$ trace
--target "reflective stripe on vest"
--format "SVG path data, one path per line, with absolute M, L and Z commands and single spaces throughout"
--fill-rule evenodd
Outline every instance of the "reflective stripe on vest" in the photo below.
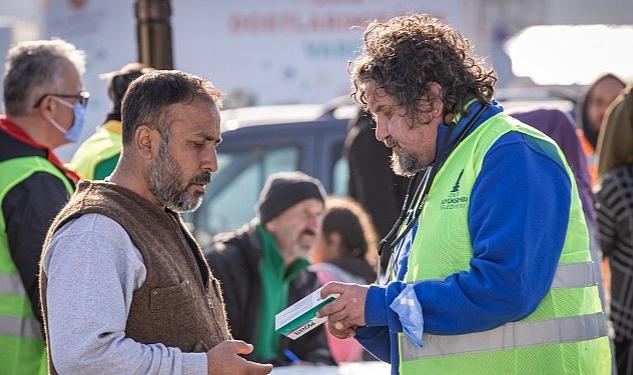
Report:
M 397 333 L 401 359 L 399 371 L 403 374 L 434 373 L 483 375 L 493 373 L 514 374 L 569 373 L 610 374 L 610 353 L 605 322 L 598 295 L 597 279 L 592 270 L 588 232 L 573 175 L 560 149 L 545 135 L 503 114 L 498 114 L 488 119 L 468 136 L 451 154 L 437 174 L 419 218 L 418 228 L 408 257 L 408 267 L 403 281 L 415 283 L 421 280 L 443 280 L 452 274 L 470 271 L 473 254 L 468 214 L 472 189 L 481 170 L 486 154 L 499 138 L 512 130 L 542 142 L 543 151 L 559 158 L 571 183 L 571 203 L 567 231 L 560 258 L 550 289 L 533 312 L 519 321 L 506 323 L 492 330 L 455 335 L 423 335 L 424 348 L 416 349 L 402 333 Z
M 0 205 L 0 372 L 4 375 L 29 375 L 45 373 L 47 369 L 47 362 L 44 339 L 42 335 L 40 322 L 33 316 L 33 308 L 24 287 L 16 266 L 12 260 L 4 218 Z M 44 158 L 35 156 L 29 156 L 10 159 L 0 162 L 0 204 L 4 201 L 7 193 L 16 186 L 34 174 L 42 172 L 55 176 L 63 183 L 69 195 L 73 193 L 73 186 L 60 170 Z
M 559 264 L 552 282 L 551 289 L 575 288 L 588 287 L 598 284 L 598 279 L 593 270 L 593 264 L 592 260 L 587 262 L 583 262 L 563 264 Z M 411 281 L 407 284 L 414 284 L 418 281 Z
M 21 278 L 17 275 L 12 275 L 4 274 L 0 273 L 0 294 L 10 295 L 15 296 L 27 296 L 23 286 Z
M 552 289 L 573 288 L 587 287 L 599 284 L 593 268 L 593 261 L 588 262 L 559 264 L 556 271 L 551 288 Z
M 37 319 L 30 317 L 13 317 L 0 315 L 0 335 L 6 335 L 25 338 L 43 340 L 43 336 L 41 330 L 41 324 Z
M 603 312 L 599 313 L 540 321 L 514 322 L 508 323 L 494 329 L 486 331 L 459 335 L 423 335 L 424 348 L 418 349 L 404 336 L 399 336 L 402 359 L 407 360 L 412 360 L 432 357 L 465 354 L 486 351 L 493 351 L 526 347 L 531 346 L 580 341 L 593 339 L 608 335 L 608 326 Z

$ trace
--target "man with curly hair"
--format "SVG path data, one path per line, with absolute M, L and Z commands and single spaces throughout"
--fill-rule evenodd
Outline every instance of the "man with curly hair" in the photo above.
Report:
M 340 294 L 340 298 L 321 309 L 319 316 L 328 316 L 329 330 L 339 338 L 353 336 L 378 358 L 391 363 L 393 374 L 610 374 L 611 360 L 605 317 L 600 304 L 596 277 L 592 273 L 587 226 L 573 175 L 559 147 L 544 134 L 504 114 L 501 106 L 493 100 L 495 73 L 471 54 L 469 42 L 455 29 L 428 15 L 412 15 L 371 23 L 365 31 L 363 54 L 352 63 L 353 97 L 375 116 L 377 138 L 392 150 L 392 167 L 397 174 L 413 177 L 404 212 L 382 245 L 394 250 L 389 270 L 391 276 L 385 285 L 327 284 L 321 294 Z

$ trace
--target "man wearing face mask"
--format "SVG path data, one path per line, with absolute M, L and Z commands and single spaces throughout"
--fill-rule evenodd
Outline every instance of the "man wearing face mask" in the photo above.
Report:
M 64 167 L 52 150 L 59 146 L 77 141 L 84 122 L 84 110 L 89 94 L 83 91 L 80 76 L 84 69 L 85 54 L 63 40 L 41 40 L 20 43 L 10 50 L 6 59 L 6 72 L 4 78 L 4 103 L 6 115 L 0 118 L 0 201 L 1 205 L 0 226 L 0 365 L 3 374 L 34 374 L 46 369 L 44 343 L 42 332 L 37 274 L 41 249 L 48 226 L 72 193 L 79 176 Z
M 207 259 L 214 274 L 221 282 L 231 331 L 235 338 L 254 343 L 255 348 L 250 357 L 254 360 L 279 366 L 288 365 L 299 361 L 313 363 L 334 364 L 322 326 L 293 341 L 274 333 L 274 323 L 276 314 L 318 288 L 319 283 L 315 273 L 307 270 L 309 263 L 306 259 L 320 233 L 324 205 L 325 193 L 320 181 L 301 172 L 280 172 L 270 176 L 261 192 L 257 207 L 258 217 L 235 232 L 219 234 L 210 249 L 206 251 Z

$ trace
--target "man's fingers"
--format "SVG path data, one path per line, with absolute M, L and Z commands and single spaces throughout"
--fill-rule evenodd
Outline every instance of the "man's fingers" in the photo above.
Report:
M 325 285 L 321 291 L 321 298 L 325 298 L 329 295 L 334 294 L 343 294 L 347 286 L 346 284 L 337 282 L 330 282 Z
M 334 324 L 328 322 L 328 328 L 331 333 L 336 337 L 342 339 L 348 338 L 354 336 L 355 332 L 355 328 L 340 329 L 336 327 L 336 323 Z
M 331 330 L 330 331 L 334 337 L 341 339 L 345 339 L 350 337 L 345 331 L 341 331 Z
M 336 313 L 345 309 L 346 305 L 346 301 L 342 300 L 344 299 L 339 298 L 328 304 L 319 310 L 317 316 L 320 317 L 327 316 Z
M 253 351 L 253 347 L 252 345 L 240 340 L 228 340 L 222 343 L 228 345 L 229 345 L 234 352 L 238 354 L 248 354 L 252 352 Z
M 336 329 L 340 330 L 344 330 L 352 328 L 357 326 L 357 324 L 354 320 L 349 317 L 346 318 L 341 320 L 336 321 L 332 321 L 331 323 Z
M 248 361 L 247 362 L 247 374 L 252 375 L 268 374 L 272 371 L 273 367 L 272 364 L 262 364 L 254 362 Z
M 328 321 L 333 324 L 334 324 L 338 322 L 344 321 L 349 318 L 349 311 L 347 310 L 341 310 L 341 311 L 328 315 Z

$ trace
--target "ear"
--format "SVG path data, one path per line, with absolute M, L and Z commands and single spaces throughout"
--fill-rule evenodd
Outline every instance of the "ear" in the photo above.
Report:
M 52 116 L 52 112 L 55 110 L 57 105 L 59 105 L 56 101 L 52 99 L 52 96 L 48 95 L 47 94 L 42 101 L 36 109 L 41 117 L 46 118 L 48 118 Z
M 287 245 L 288 239 L 288 232 L 285 227 L 283 221 L 280 221 L 278 215 L 268 221 L 263 225 L 266 230 L 270 235 L 276 242 L 280 249 L 282 249 Z
M 430 83 L 429 90 L 429 97 L 431 102 L 432 108 L 432 114 L 433 118 L 438 118 L 444 116 L 444 104 L 441 98 L 442 94 L 442 88 L 438 83 L 434 82 Z
M 274 217 L 273 219 L 271 219 L 267 222 L 264 225 L 264 227 L 268 233 L 275 233 L 276 229 L 276 221 Z
M 160 133 L 156 130 L 149 127 L 145 125 L 140 125 L 137 129 L 135 133 L 134 140 L 135 145 L 138 150 L 138 154 L 145 160 L 151 160 L 158 155 L 159 147 L 160 149 L 161 140 Z

